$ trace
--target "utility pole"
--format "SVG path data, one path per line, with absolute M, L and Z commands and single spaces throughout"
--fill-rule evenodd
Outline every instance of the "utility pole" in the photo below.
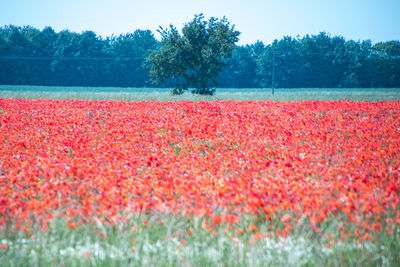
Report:
M 274 95 L 274 88 L 275 72 L 275 52 L 273 52 L 273 57 L 272 72 L 272 86 L 271 84 L 272 88 L 272 95 Z

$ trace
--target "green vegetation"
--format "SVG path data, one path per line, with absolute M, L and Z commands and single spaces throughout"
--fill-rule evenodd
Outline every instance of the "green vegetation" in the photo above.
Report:
M 150 77 L 155 84 L 160 84 L 168 78 L 174 78 L 176 83 L 176 88 L 172 90 L 172 94 L 181 94 L 190 87 L 194 87 L 193 93 L 204 95 L 212 95 L 216 92 L 214 88 L 217 84 L 218 74 L 226 64 L 226 59 L 230 57 L 238 39 L 239 32 L 234 30 L 234 26 L 230 26 L 230 24 L 225 17 L 221 20 L 211 18 L 207 21 L 204 20 L 204 15 L 196 15 L 194 19 L 183 27 L 181 35 L 175 27 L 171 25 L 169 30 L 161 27 L 159 31 L 162 37 L 161 47 L 150 54 L 147 61 L 150 69 Z
M 399 228 L 390 236 L 384 231 L 373 234 L 372 240 L 359 243 L 353 237 L 341 242 L 334 221 L 318 234 L 299 226 L 293 236 L 276 237 L 273 231 L 268 230 L 269 226 L 276 227 L 265 221 L 256 223 L 252 217 L 243 217 L 241 221 L 233 226 L 223 223 L 214 230 L 204 226 L 204 219 L 197 217 L 185 218 L 177 216 L 160 214 L 146 215 L 137 214 L 130 217 L 129 221 L 112 226 L 99 224 L 95 225 L 67 225 L 63 220 L 53 221 L 45 232 L 40 230 L 33 233 L 10 233 L 0 235 L 0 260 L 3 266 L 169 266 L 397 266 L 400 260 L 398 252 L 400 248 L 400 233 Z
M 396 40 L 382 43 L 372 44 L 370 40 L 360 41 L 347 40 L 339 36 L 332 37 L 324 32 L 320 34 L 295 38 L 285 37 L 270 44 L 258 43 L 235 47 L 230 58 L 217 61 L 226 63 L 218 76 L 196 76 L 187 86 L 197 87 L 201 77 L 215 78 L 219 88 L 342 88 L 400 88 L 400 41 Z M 161 55 L 166 47 L 166 40 L 159 42 L 149 30 L 137 30 L 133 33 L 109 37 L 104 39 L 91 32 L 76 33 L 68 31 L 56 33 L 50 26 L 41 31 L 32 27 L 11 26 L 0 27 L 0 84 L 9 85 L 96 86 L 137 87 L 150 87 L 150 70 L 143 66 L 150 52 Z M 181 47 L 180 56 L 189 55 L 187 59 L 176 58 L 177 62 L 170 66 L 162 65 L 166 73 L 159 77 L 167 78 L 181 73 L 189 68 L 203 66 L 197 70 L 211 70 L 207 65 L 201 66 L 213 58 L 213 53 L 203 63 L 198 60 L 206 58 L 195 53 L 187 53 L 186 45 Z M 158 86 L 165 88 L 182 87 L 181 80 L 168 79 Z M 207 47 L 212 43 L 208 42 L 202 49 L 207 56 Z M 172 69 L 178 62 L 182 62 L 182 68 Z M 181 40 L 186 34 L 180 37 L 174 32 L 175 40 Z M 221 21 L 214 21 L 215 25 L 228 25 Z M 226 44 L 230 46 L 235 43 L 233 39 Z M 223 43 L 223 39 L 215 41 L 218 45 Z M 225 59 L 225 53 L 219 54 Z M 195 72 L 183 75 L 195 75 Z M 165 32 L 167 36 L 172 37 L 169 33 Z M 199 23 L 199 30 L 203 27 Z M 201 37 L 197 35 L 193 40 Z M 205 34 L 202 40 L 206 41 Z M 231 29 L 226 33 L 232 33 Z
M 167 101 L 177 101 L 181 100 L 198 101 L 229 100 L 271 100 L 282 101 L 315 100 L 335 100 L 346 99 L 354 101 L 373 101 L 396 100 L 400 100 L 400 88 L 394 88 L 386 89 L 380 88 L 343 88 L 337 89 L 315 88 L 275 89 L 275 93 L 273 96 L 270 88 L 244 88 L 240 89 L 226 88 L 219 88 L 215 95 L 198 95 L 187 93 L 180 95 L 172 95 L 169 88 L 127 88 L 105 87 L 62 87 L 30 86 L 0 86 L 0 98 L 52 99 L 74 99 L 105 100 L 107 99 L 129 101 L 148 101 L 152 100 Z

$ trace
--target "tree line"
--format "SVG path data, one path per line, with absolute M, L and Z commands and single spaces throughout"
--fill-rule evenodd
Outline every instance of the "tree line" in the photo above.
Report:
M 154 86 L 150 81 L 149 70 L 146 66 L 146 60 L 151 53 L 160 49 L 161 45 L 150 30 L 139 30 L 129 33 L 103 38 L 90 31 L 77 33 L 66 30 L 57 33 L 50 26 L 40 30 L 30 26 L 21 27 L 11 25 L 0 27 L 0 84 L 15 85 L 105 86 L 140 87 L 150 87 Z M 265 44 L 259 41 L 253 44 L 236 46 L 216 79 L 219 87 L 245 88 L 268 87 L 286 88 L 319 87 L 327 88 L 346 87 L 391 87 L 400 88 L 400 41 L 391 41 L 372 44 L 370 40 L 360 41 L 346 40 L 340 36 L 332 36 L 323 32 L 316 35 L 307 35 L 303 37 L 285 37 L 270 44 Z M 177 80 L 166 79 L 158 86 L 165 87 L 175 87 Z

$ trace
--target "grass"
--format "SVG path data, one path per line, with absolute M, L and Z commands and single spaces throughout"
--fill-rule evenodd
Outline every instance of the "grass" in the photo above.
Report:
M 160 266 L 398 266 L 400 258 L 398 252 L 400 248 L 399 242 L 400 232 L 398 228 L 396 232 L 390 236 L 383 232 L 378 233 L 374 236 L 377 240 L 361 243 L 357 243 L 354 239 L 350 239 L 346 242 L 337 241 L 332 244 L 326 237 L 334 227 L 327 226 L 323 235 L 318 235 L 301 227 L 291 236 L 278 238 L 271 234 L 257 240 L 253 238 L 254 231 L 250 231 L 245 227 L 254 221 L 250 218 L 245 218 L 230 230 L 224 223 L 214 230 L 204 229 L 203 225 L 204 219 L 196 217 L 186 218 L 164 214 L 146 215 L 135 214 L 127 223 L 121 223 L 113 226 L 95 225 L 84 225 L 71 229 L 61 220 L 53 221 L 46 231 L 39 231 L 29 234 L 19 233 L 0 235 L 0 244 L 7 244 L 7 249 L 0 250 L 0 260 L 3 266 Z M 268 229 L 268 223 L 264 222 L 258 225 L 258 229 Z M 237 233 L 237 227 L 244 229 L 244 233 Z
M 353 101 L 375 101 L 396 100 L 400 100 L 400 88 L 352 88 L 348 89 L 344 88 L 310 88 L 288 89 L 275 89 L 275 93 L 273 96 L 270 88 L 245 88 L 241 89 L 227 88 L 219 88 L 214 96 L 201 96 L 192 94 L 189 92 L 179 96 L 170 95 L 170 89 L 166 88 L 126 88 L 104 87 L 62 87 L 30 86 L 12 86 L 2 85 L 0 88 L 0 98 L 50 99 L 76 99 L 103 100 L 107 99 L 129 101 L 148 101 L 152 100 L 167 101 L 177 101 L 181 100 L 198 101 L 227 100 L 266 100 L 287 101 L 310 100 L 338 100 L 345 99 Z

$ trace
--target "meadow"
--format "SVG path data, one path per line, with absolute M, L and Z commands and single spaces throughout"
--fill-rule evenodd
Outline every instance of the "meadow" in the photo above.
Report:
M 109 99 L 113 100 L 130 101 L 149 101 L 153 100 L 164 101 L 177 101 L 181 100 L 196 101 L 235 100 L 264 100 L 287 101 L 312 100 L 338 100 L 345 99 L 353 101 L 377 101 L 396 100 L 400 99 L 400 88 L 314 88 L 276 89 L 273 95 L 271 88 L 218 88 L 215 95 L 211 96 L 207 96 L 195 95 L 187 92 L 179 96 L 170 95 L 170 88 L 130 88 L 108 87 L 81 87 L 27 86 L 18 86 L 0 85 L 0 98 L 50 99 L 73 99 L 104 100 Z
M 0 86 L 0 261 L 3 266 L 299 266 L 396 266 L 400 263 L 400 107 L 398 89 L 334 89 L 278 89 L 273 97 L 267 89 L 217 90 L 217 96 L 201 97 L 190 94 L 171 96 L 166 88 L 152 93 L 148 89 L 92 88 L 63 88 Z

